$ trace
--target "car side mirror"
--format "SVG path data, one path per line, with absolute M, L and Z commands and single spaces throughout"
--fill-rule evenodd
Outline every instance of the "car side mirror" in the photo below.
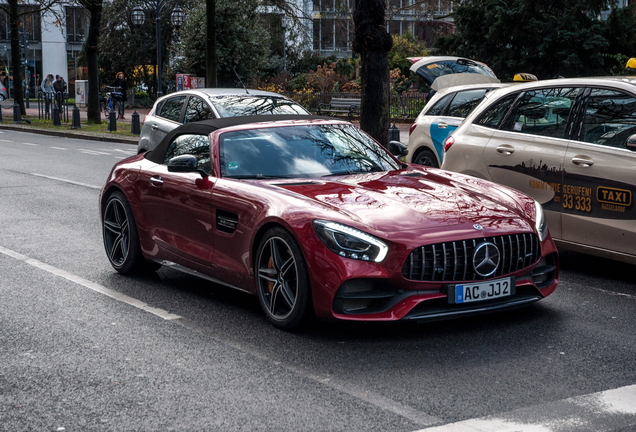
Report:
M 208 177 L 208 174 L 204 171 L 198 168 L 198 162 L 195 156 L 191 155 L 180 155 L 182 156 L 177 156 L 169 160 L 167 167 L 169 172 L 183 173 L 198 172 L 204 178 Z
M 627 149 L 632 151 L 636 151 L 636 134 L 632 135 L 627 138 L 626 145 Z
M 398 141 L 390 141 L 388 145 L 388 149 L 390 153 L 397 157 L 406 156 L 408 153 L 408 149 L 405 145 Z

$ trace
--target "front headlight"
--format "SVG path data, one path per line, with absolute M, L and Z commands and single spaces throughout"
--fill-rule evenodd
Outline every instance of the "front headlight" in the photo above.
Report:
M 386 256 L 388 251 L 388 246 L 380 240 L 362 231 L 334 222 L 322 220 L 314 220 L 313 225 L 314 229 L 318 236 L 325 246 L 338 255 L 349 258 L 367 261 L 382 262 Z
M 542 206 L 535 199 L 535 226 L 539 235 L 540 242 L 546 238 L 548 231 L 548 227 L 547 223 Z

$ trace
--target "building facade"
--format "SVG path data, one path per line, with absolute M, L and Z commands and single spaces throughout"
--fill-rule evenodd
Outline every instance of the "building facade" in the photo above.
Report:
M 81 8 L 57 4 L 53 11 L 45 12 L 36 11 L 39 6 L 26 4 L 20 6 L 21 47 L 23 75 L 31 77 L 30 87 L 39 87 L 43 78 L 50 73 L 54 75 L 61 75 L 67 83 L 69 94 L 74 97 L 75 81 L 86 78 L 86 69 L 77 65 L 77 58 L 88 30 L 88 17 Z M 12 74 L 10 32 L 8 16 L 5 11 L 0 10 L 0 73 L 2 77 L 2 81 L 8 91 L 12 91 L 9 84 Z M 30 97 L 34 97 L 38 94 L 31 90 Z M 60 20 L 64 25 L 56 25 Z
M 437 35 L 453 32 L 452 14 L 458 2 L 446 0 L 432 0 L 428 1 L 414 0 L 387 0 L 387 32 L 393 35 L 404 35 L 408 33 L 430 46 Z M 309 4 L 311 11 L 311 20 L 309 24 L 311 30 L 313 50 L 318 52 L 322 55 L 335 55 L 339 57 L 350 56 L 354 30 L 352 16 L 353 0 L 314 0 L 303 2 Z M 304 4 L 303 9 L 309 8 Z

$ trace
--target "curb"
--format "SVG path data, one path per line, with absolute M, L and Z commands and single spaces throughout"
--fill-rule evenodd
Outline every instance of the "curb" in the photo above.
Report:
M 74 133 L 58 131 L 54 131 L 46 129 L 41 129 L 26 127 L 13 126 L 0 124 L 0 129 L 17 131 L 40 134 L 41 135 L 56 136 L 60 137 L 90 140 L 106 142 L 112 142 L 135 145 L 138 145 L 138 140 L 133 138 L 129 139 L 118 137 L 106 137 L 88 134 Z

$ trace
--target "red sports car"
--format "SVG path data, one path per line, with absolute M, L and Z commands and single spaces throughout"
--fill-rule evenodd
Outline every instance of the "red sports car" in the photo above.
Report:
M 541 299 L 555 291 L 558 279 L 558 256 L 539 203 L 519 191 L 468 176 L 404 163 L 359 129 L 346 121 L 308 116 L 272 116 L 217 119 L 183 125 L 169 133 L 154 150 L 116 163 L 101 193 L 100 202 L 105 248 L 112 266 L 122 274 L 168 266 L 256 295 L 269 321 L 279 328 L 294 329 L 313 317 L 349 320 L 432 320 L 516 308 Z M 394 142 L 389 147 L 400 156 L 404 149 Z

